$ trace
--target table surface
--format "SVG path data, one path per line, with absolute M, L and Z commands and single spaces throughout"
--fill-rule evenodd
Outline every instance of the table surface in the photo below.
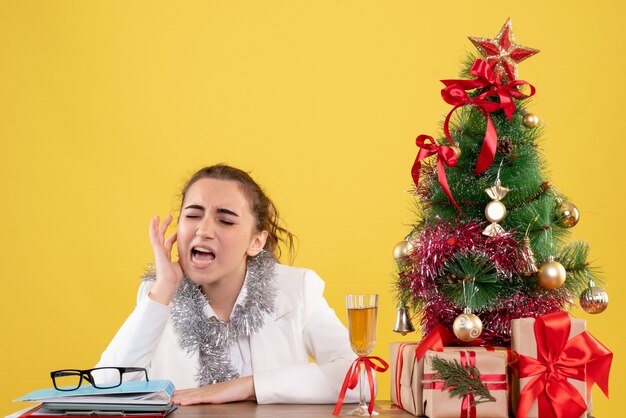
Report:
M 322 405 L 300 404 L 281 404 L 259 405 L 254 402 L 238 402 L 229 404 L 208 405 L 182 406 L 167 417 L 169 418 L 205 418 L 224 417 L 228 418 L 239 417 L 252 417 L 273 418 L 278 417 L 319 418 L 332 418 L 334 406 L 329 404 Z M 388 401 L 376 401 L 375 408 L 380 417 L 414 417 L 407 412 L 400 409 Z M 354 408 L 356 404 L 345 404 L 342 409 L 340 416 L 347 416 L 346 412 Z

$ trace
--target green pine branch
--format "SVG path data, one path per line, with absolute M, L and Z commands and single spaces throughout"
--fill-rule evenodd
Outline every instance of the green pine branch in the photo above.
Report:
M 447 299 L 452 301 L 455 305 L 463 308 L 480 309 L 492 307 L 498 302 L 503 286 L 497 275 L 494 265 L 490 263 L 486 256 L 480 253 L 469 252 L 457 254 L 444 266 L 444 276 L 439 278 L 440 287 Z
M 556 258 L 563 266 L 566 270 L 567 276 L 564 287 L 573 294 L 578 295 L 588 287 L 589 280 L 593 280 L 597 284 L 603 284 L 603 280 L 598 275 L 598 271 L 589 265 L 588 261 L 590 248 L 588 242 L 578 241 L 574 241 L 562 247 L 559 252 Z
M 444 380 L 444 384 L 448 389 L 451 396 L 462 398 L 473 392 L 474 398 L 473 405 L 486 402 L 495 402 L 496 400 L 491 394 L 480 378 L 480 372 L 475 366 L 471 366 L 464 367 L 456 360 L 451 361 L 445 360 L 436 356 L 431 358 L 431 363 L 438 379 Z

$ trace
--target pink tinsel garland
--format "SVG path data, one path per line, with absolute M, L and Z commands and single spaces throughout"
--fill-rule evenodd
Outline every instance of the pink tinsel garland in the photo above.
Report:
M 499 279 L 508 281 L 507 287 L 513 286 L 513 279 L 519 275 L 519 267 L 528 256 L 523 240 L 518 238 L 510 231 L 496 237 L 489 237 L 482 234 L 486 223 L 474 221 L 466 222 L 459 221 L 453 222 L 442 220 L 425 226 L 414 240 L 415 249 L 411 255 L 413 267 L 399 282 L 400 289 L 408 291 L 413 305 L 421 306 L 423 310 L 419 313 L 423 333 L 428 333 L 439 323 L 450 328 L 454 320 L 463 310 L 464 306 L 456 306 L 446 299 L 437 286 L 439 277 L 445 274 L 445 265 L 457 255 L 468 252 L 482 255 L 494 264 Z M 484 332 L 480 339 L 486 344 L 495 345 L 507 345 L 510 341 L 509 323 L 511 319 L 537 315 L 562 310 L 568 303 L 566 296 L 561 292 L 546 293 L 542 295 L 524 293 L 521 287 L 508 298 L 499 301 L 495 309 L 474 312 L 482 319 Z

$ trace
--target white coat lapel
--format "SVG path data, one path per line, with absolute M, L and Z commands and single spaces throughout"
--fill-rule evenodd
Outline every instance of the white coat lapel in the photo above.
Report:
M 274 312 L 265 316 L 265 322 L 263 326 L 257 333 L 250 335 L 250 342 L 253 370 L 257 371 L 274 369 L 283 366 L 281 362 L 286 360 L 288 365 L 293 349 L 293 325 L 290 313 L 293 311 L 292 303 L 279 292 L 277 296 Z
M 279 294 L 276 299 L 276 303 L 274 311 L 270 316 L 275 321 L 281 318 L 286 315 L 292 311 L 292 306 L 290 302 L 287 298 L 283 297 Z

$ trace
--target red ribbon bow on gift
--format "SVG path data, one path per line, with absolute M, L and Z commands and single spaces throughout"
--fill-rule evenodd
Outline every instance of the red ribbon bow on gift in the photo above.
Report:
M 417 188 L 419 181 L 419 176 L 421 168 L 421 160 L 437 154 L 438 178 L 439 182 L 445 193 L 456 208 L 463 213 L 451 194 L 445 171 L 444 164 L 450 167 L 455 166 L 458 162 L 456 153 L 452 147 L 440 145 L 437 145 L 432 137 L 427 135 L 419 135 L 416 139 L 416 145 L 420 148 L 411 171 L 414 182 Z M 427 139 L 431 143 L 426 143 Z
M 502 109 L 510 121 L 516 108 L 513 98 L 520 99 L 527 98 L 535 94 L 535 87 L 522 80 L 515 80 L 505 84 L 501 84 L 500 74 L 495 74 L 485 61 L 477 58 L 470 69 L 470 73 L 478 78 L 471 80 L 441 80 L 446 86 L 441 92 L 443 99 L 454 107 L 448 114 L 444 123 L 444 132 L 447 138 L 452 141 L 449 129 L 449 121 L 454 111 L 461 106 L 472 104 L 479 108 L 487 119 L 487 126 L 481 150 L 475 170 L 475 175 L 483 172 L 493 163 L 497 145 L 497 133 L 489 113 Z M 470 98 L 467 91 L 477 88 L 486 88 L 490 89 L 474 98 Z M 522 94 L 517 88 L 522 85 L 529 85 L 531 91 L 529 95 Z M 486 100 L 496 95 L 500 102 Z
M 534 400 L 538 400 L 539 416 L 547 418 L 577 417 L 587 410 L 586 402 L 577 390 L 566 378 L 571 378 L 582 381 L 586 381 L 588 393 L 595 382 L 608 398 L 608 380 L 613 354 L 587 331 L 580 333 L 569 340 L 571 322 L 567 312 L 556 312 L 535 318 L 535 335 L 537 346 L 537 359 L 519 354 L 519 378 L 534 376 L 522 389 L 516 417 L 525 418 Z
M 385 372 L 389 366 L 384 360 L 379 357 L 373 356 L 363 356 L 357 358 L 351 365 L 344 380 L 336 406 L 333 413 L 335 416 L 339 414 L 344 400 L 347 389 L 354 389 L 359 382 L 360 363 L 362 363 L 366 370 L 370 391 L 370 403 L 369 401 L 368 411 L 371 417 L 373 411 L 375 395 L 374 377 L 373 376 L 372 369 L 379 372 Z M 380 362 L 380 365 L 375 364 L 374 361 Z

